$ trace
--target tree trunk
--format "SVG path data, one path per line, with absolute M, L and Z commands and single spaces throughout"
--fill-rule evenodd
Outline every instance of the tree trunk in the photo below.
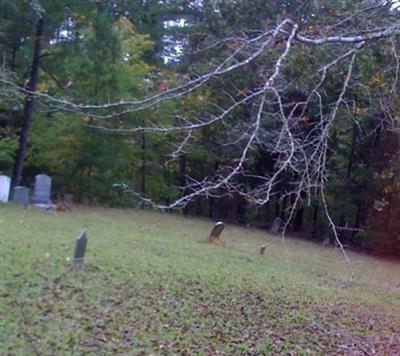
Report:
M 303 224 L 304 211 L 304 207 L 302 206 L 298 208 L 296 212 L 294 224 L 294 231 L 298 232 L 302 230 Z
M 187 166 L 186 155 L 182 153 L 179 157 L 179 182 L 181 189 L 182 187 L 181 197 L 185 196 L 186 192 L 187 179 L 186 178 L 186 170 Z M 188 215 L 189 210 L 189 206 L 187 205 L 186 204 L 182 211 L 184 215 Z
M 357 211 L 353 229 L 351 236 L 351 243 L 353 243 L 356 235 L 359 232 L 357 231 L 360 227 L 361 218 L 362 212 L 362 207 L 363 203 L 359 202 L 357 206 Z
M 40 62 L 41 50 L 41 45 L 44 27 L 44 18 L 42 17 L 38 19 L 36 27 L 36 32 L 33 57 L 29 82 L 26 89 L 27 89 L 28 93 L 25 98 L 25 102 L 23 114 L 23 122 L 19 140 L 19 146 L 12 176 L 12 186 L 15 186 L 19 184 L 21 180 L 23 164 L 25 159 L 26 151 L 28 140 L 28 136 L 31 124 L 34 104 L 34 96 L 31 94 L 36 91 L 36 88 L 38 83 Z
M 276 195 L 275 200 L 275 217 L 279 217 L 280 215 L 280 195 L 278 195 L 280 194 Z
M 313 239 L 317 238 L 318 228 L 318 215 L 319 205 L 320 204 L 316 203 L 314 205 L 312 221 L 312 227 L 311 236 Z
M 18 49 L 17 44 L 13 44 L 15 45 L 12 47 L 10 63 L 10 70 L 13 72 L 15 72 L 16 68 L 16 58 Z
M 140 169 L 141 179 L 141 192 L 144 197 L 146 194 L 146 138 L 145 133 L 146 132 L 142 131 L 141 136 L 141 150 L 142 148 L 141 155 L 141 165 Z
M 352 140 L 351 145 L 349 159 L 347 167 L 346 178 L 347 183 L 351 182 L 350 181 L 352 170 L 354 162 L 354 158 L 356 145 L 357 139 L 357 127 L 354 123 L 353 128 Z
M 346 242 L 347 244 L 347 241 L 345 241 L 347 225 L 346 226 L 345 216 L 343 212 L 341 212 L 339 218 L 339 231 L 338 236 L 339 238 L 342 243 Z
M 237 197 L 238 201 L 238 210 L 237 217 L 238 223 L 242 224 L 246 224 L 248 223 L 246 214 L 247 210 L 247 200 L 242 197 L 238 195 Z
M 285 221 L 286 217 L 287 201 L 287 195 L 285 195 L 282 202 L 282 206 L 280 214 L 280 219 L 281 217 L 282 221 Z
M 219 210 L 220 204 L 220 200 L 216 198 L 212 197 L 210 199 L 209 197 L 210 204 L 209 217 L 215 220 L 219 219 L 220 217 L 220 208 Z
M 389 236 L 391 232 L 390 229 L 390 224 L 392 212 L 393 200 L 393 195 L 392 191 L 393 191 L 394 180 L 394 176 L 391 178 L 390 185 L 391 190 L 388 197 L 387 213 L 386 215 L 385 228 L 387 233 Z
M 236 194 L 231 198 L 228 198 L 229 204 L 229 206 L 227 210 L 227 220 L 232 223 L 237 223 L 238 221 L 238 210 L 239 206 L 238 197 Z
M 353 128 L 352 139 L 346 173 L 345 188 L 345 194 L 347 194 L 350 198 L 352 193 L 351 190 L 351 179 L 352 171 L 354 163 L 354 158 L 357 139 L 357 127 L 354 123 Z M 348 241 L 344 241 L 348 234 L 346 229 L 347 225 L 348 216 L 347 218 L 342 210 L 339 219 L 339 226 L 343 228 L 339 231 L 339 238 L 343 242 L 350 242 Z

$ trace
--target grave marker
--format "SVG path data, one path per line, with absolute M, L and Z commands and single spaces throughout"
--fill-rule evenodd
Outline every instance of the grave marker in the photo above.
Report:
M 219 243 L 220 241 L 220 236 L 225 226 L 223 222 L 221 221 L 220 221 L 215 224 L 211 233 L 208 238 L 208 242 L 211 243 Z
M 74 250 L 73 260 L 73 264 L 78 267 L 84 266 L 83 265 L 87 242 L 86 232 L 82 231 L 80 235 L 78 237 L 76 241 L 75 252 Z
M 52 180 L 49 176 L 42 174 L 35 176 L 35 182 L 33 194 L 32 198 L 32 202 L 33 204 L 42 205 L 47 205 L 52 204 L 51 199 L 50 201 L 51 188 L 51 184 Z
M 323 240 L 322 245 L 325 247 L 330 245 L 331 238 L 329 237 L 331 236 L 326 236 Z
M 278 217 L 277 216 L 274 220 L 270 230 L 271 235 L 272 234 L 277 234 L 279 231 L 281 227 L 282 219 Z
M 12 199 L 11 197 L 12 202 L 19 204 L 27 205 L 29 203 L 29 199 L 30 191 L 27 187 L 21 186 L 17 186 L 13 188 L 12 193 Z
M 4 175 L 0 175 L 0 202 L 8 202 L 9 198 L 10 188 L 11 181 L 10 177 Z

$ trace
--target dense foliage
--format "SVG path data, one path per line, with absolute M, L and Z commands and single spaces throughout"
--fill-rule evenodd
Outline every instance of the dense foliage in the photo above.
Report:
M 0 46 L 3 56 L 3 76 L 22 86 L 26 86 L 35 51 L 34 44 L 38 18 L 41 13 L 45 21 L 40 58 L 39 77 L 35 91 L 53 96 L 72 98 L 75 102 L 96 104 L 142 98 L 152 93 L 162 92 L 175 83 L 204 72 L 228 54 L 212 43 L 224 38 L 251 34 L 285 17 L 296 19 L 310 34 L 319 34 L 360 9 L 364 2 L 338 1 L 299 2 L 292 0 L 274 2 L 265 0 L 224 2 L 205 1 L 201 7 L 196 1 L 150 1 L 142 2 L 115 0 L 90 2 L 74 1 L 18 1 L 0 0 Z M 167 203 L 183 194 L 188 176 L 200 180 L 205 176 L 211 176 L 234 158 L 241 149 L 240 145 L 220 145 L 223 141 L 236 140 L 222 123 L 197 130 L 186 150 L 166 163 L 164 158 L 176 149 L 172 143 L 179 132 L 159 135 L 143 130 L 127 134 L 112 132 L 114 128 L 160 124 L 174 112 L 188 117 L 212 111 L 212 106 L 203 105 L 208 101 L 223 107 L 226 94 L 238 99 L 245 91 L 253 90 L 260 76 L 259 68 L 268 67 L 282 44 L 277 42 L 270 55 L 261 57 L 248 68 L 243 68 L 203 88 L 200 92 L 149 110 L 130 112 L 105 120 L 47 107 L 38 100 L 33 110 L 22 180 L 24 184 L 31 185 L 35 174 L 45 172 L 54 177 L 54 194 L 72 193 L 77 201 L 113 205 L 137 206 L 141 200 L 122 195 L 113 185 L 124 182 L 147 198 Z M 397 222 L 400 211 L 399 162 L 399 136 L 386 119 L 395 120 L 398 110 L 397 54 L 398 40 L 394 38 L 389 42 L 377 42 L 360 52 L 354 69 L 356 81 L 352 84 L 332 130 L 327 165 L 328 169 L 327 198 L 335 223 L 348 229 L 339 229 L 341 238 L 346 244 L 380 253 L 400 254 L 400 226 Z M 262 207 L 252 206 L 242 195 L 223 191 L 217 193 L 222 197 L 203 197 L 195 199 L 183 209 L 185 214 L 206 216 L 231 222 L 263 227 L 269 226 L 276 216 L 287 219 L 294 201 L 288 193 L 295 178 L 292 174 L 283 174 L 270 201 Z M 0 170 L 11 176 L 18 149 L 18 140 L 25 115 L 27 97 L 2 86 L 0 94 Z M 291 102 L 305 100 L 304 94 L 317 75 L 322 59 L 335 55 L 336 47 L 307 48 L 299 44 L 288 60 L 290 64 L 281 76 L 289 89 L 284 99 L 289 109 Z M 322 240 L 329 236 L 330 229 L 317 191 L 299 201 L 289 229 L 304 237 Z M 267 175 L 274 170 L 275 158 L 265 148 L 265 142 L 275 138 L 267 134 L 246 163 L 246 169 L 257 175 Z M 324 110 L 328 111 L 340 91 L 346 69 L 339 64 L 329 75 L 322 102 Z M 247 106 L 235 112 L 232 118 L 236 134 L 251 117 L 254 103 L 249 102 Z M 319 109 L 317 105 L 301 117 L 301 133 L 310 134 Z M 349 19 L 345 28 L 347 32 L 360 30 L 363 25 Z M 243 181 L 243 186 L 251 188 L 254 183 L 251 178 Z M 173 52 L 184 46 L 186 55 L 180 56 Z M 379 22 L 382 26 L 391 20 L 388 15 Z M 266 132 L 273 132 L 274 127 L 265 126 Z M 183 21 L 187 26 L 175 26 Z M 230 49 L 238 44 L 232 41 Z M 207 47 L 209 51 L 196 51 Z

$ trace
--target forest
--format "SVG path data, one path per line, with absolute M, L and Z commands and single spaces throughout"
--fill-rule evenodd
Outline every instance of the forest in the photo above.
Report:
M 283 222 L 283 233 L 321 242 L 328 239 L 341 246 L 380 255 L 400 256 L 400 145 L 399 126 L 400 14 L 395 1 L 202 0 L 17 0 L 0 0 L 0 172 L 12 176 L 12 185 L 32 186 L 35 174 L 46 173 L 52 177 L 54 199 L 62 199 L 63 194 L 72 194 L 76 203 L 116 207 L 153 208 L 267 230 L 278 216 Z

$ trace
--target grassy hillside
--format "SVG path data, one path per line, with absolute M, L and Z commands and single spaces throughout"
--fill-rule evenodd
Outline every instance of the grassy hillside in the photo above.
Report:
M 94 354 L 156 355 L 185 354 L 189 355 L 338 354 L 400 354 L 400 264 L 350 253 L 355 275 L 352 285 L 347 287 L 348 267 L 339 251 L 294 239 L 281 240 L 256 230 L 227 227 L 221 236 L 226 246 L 212 246 L 205 243 L 213 222 L 153 212 L 108 209 L 76 208 L 70 213 L 47 212 L 1 204 L 0 212 L 0 354 L 23 355 Z M 72 256 L 75 238 L 84 227 L 88 232 L 87 266 L 82 270 L 73 270 L 68 259 Z M 266 241 L 267 245 L 266 255 L 260 256 L 257 247 Z

